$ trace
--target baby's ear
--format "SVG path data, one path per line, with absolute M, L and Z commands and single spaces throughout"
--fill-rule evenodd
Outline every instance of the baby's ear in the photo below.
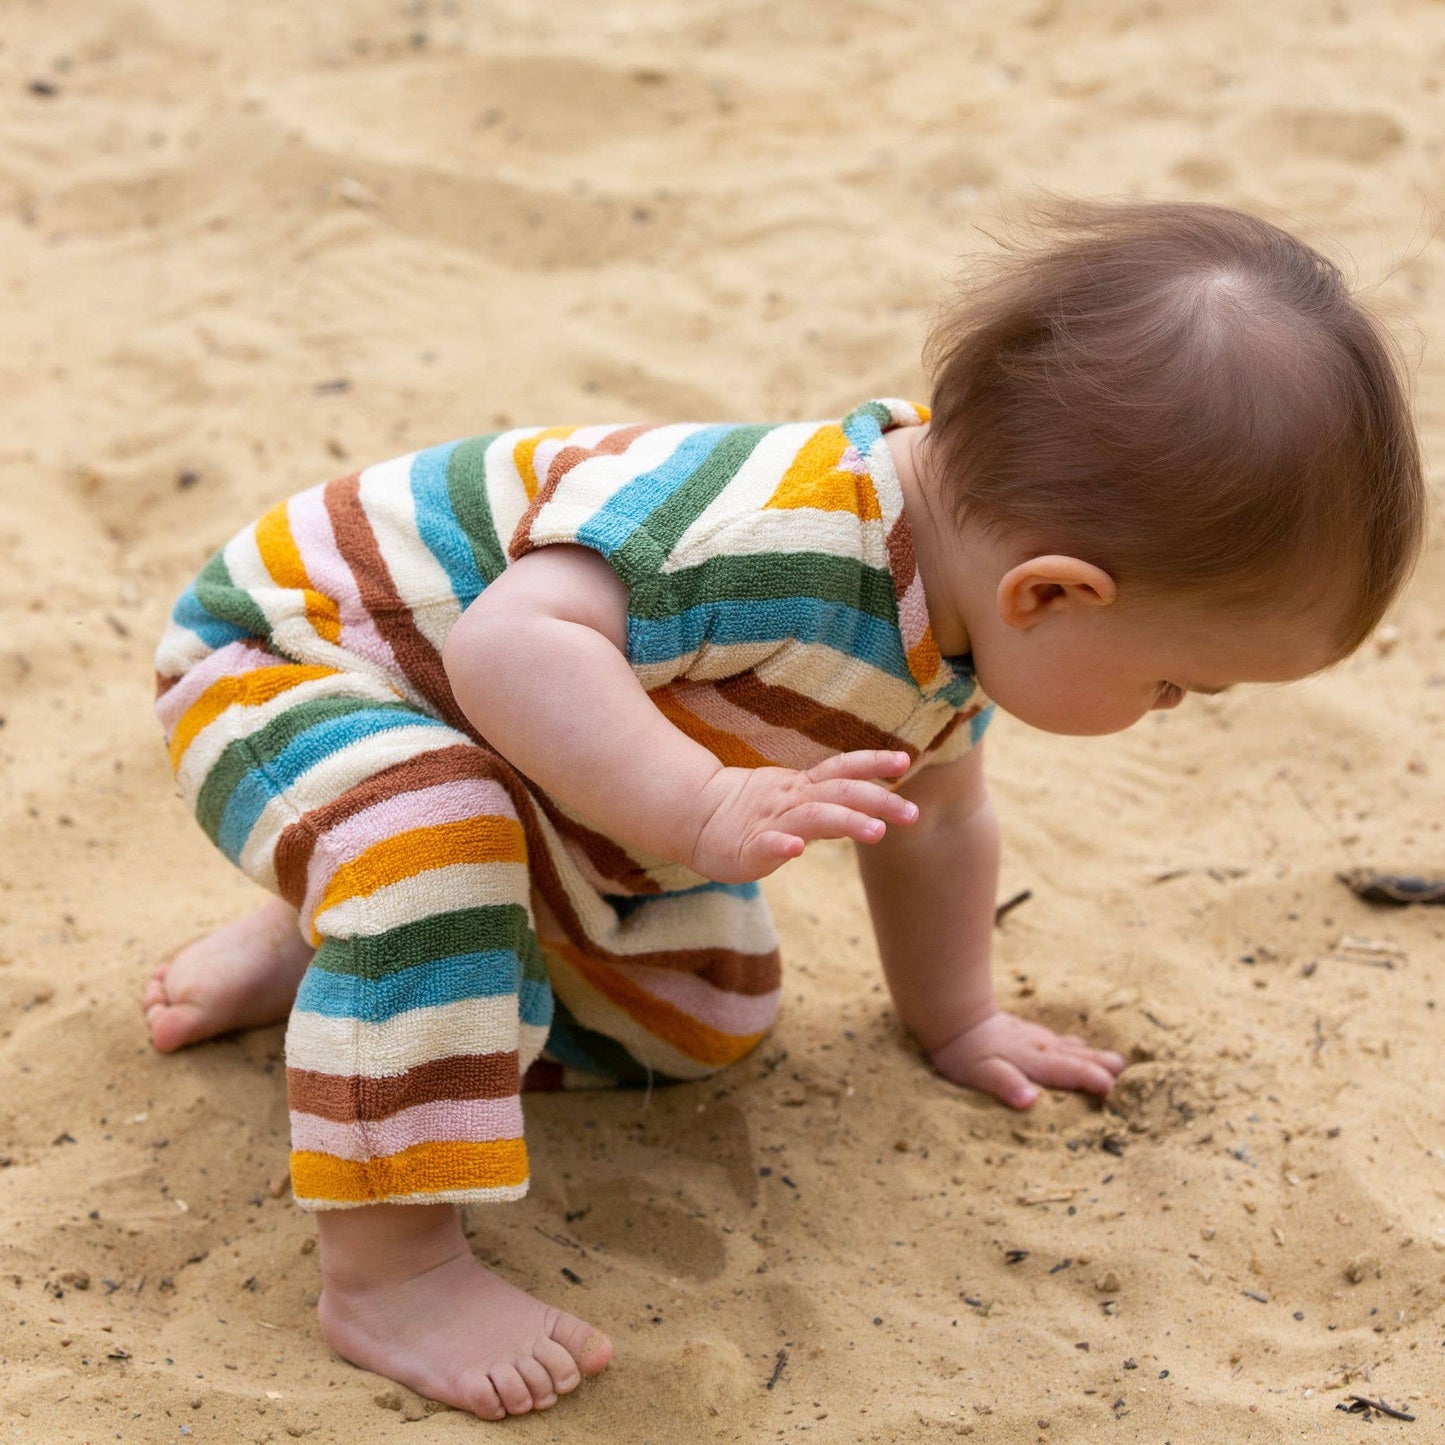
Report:
M 1051 554 L 1032 558 L 1011 568 L 998 583 L 997 604 L 1001 620 L 1010 627 L 1027 630 L 1048 616 L 1066 610 L 1099 608 L 1111 605 L 1117 597 L 1117 585 L 1111 575 L 1095 565 L 1071 556 Z

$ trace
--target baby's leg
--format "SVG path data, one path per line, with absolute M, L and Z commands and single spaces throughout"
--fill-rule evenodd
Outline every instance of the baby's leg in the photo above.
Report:
M 169 1052 L 226 1033 L 281 1022 L 289 1015 L 298 987 L 314 950 L 299 932 L 297 910 L 279 898 L 270 900 L 256 911 L 191 942 L 156 967 L 141 1002 L 153 1042 L 160 1052 Z

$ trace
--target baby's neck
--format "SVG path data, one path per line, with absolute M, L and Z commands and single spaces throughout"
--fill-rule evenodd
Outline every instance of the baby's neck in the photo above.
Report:
M 958 572 L 958 539 L 948 502 L 940 496 L 928 470 L 922 466 L 918 449 L 927 432 L 926 424 L 893 429 L 884 434 L 897 472 L 914 547 L 915 559 L 923 586 L 934 640 L 943 656 L 958 656 L 970 652 L 969 629 L 961 605 L 963 599 Z

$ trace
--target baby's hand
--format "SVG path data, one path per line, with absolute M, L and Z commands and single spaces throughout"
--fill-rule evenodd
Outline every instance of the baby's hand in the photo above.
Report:
M 718 882 L 738 883 L 760 879 L 803 852 L 806 842 L 823 838 L 848 838 L 864 844 L 881 840 L 888 824 L 906 825 L 917 819 L 918 807 L 872 780 L 899 778 L 910 766 L 909 754 L 899 751 L 865 750 L 836 755 L 805 771 L 773 767 L 720 769 L 705 785 L 699 799 L 699 825 L 688 865 L 696 872 Z
M 1048 1028 L 999 1011 L 940 1046 L 931 1056 L 935 1068 L 949 1080 L 988 1093 L 1017 1110 L 1031 1107 L 1040 1095 L 1036 1084 L 1055 1089 L 1080 1090 L 1106 1096 L 1126 1063 L 1118 1053 L 1096 1050 L 1079 1037 L 1058 1035 Z

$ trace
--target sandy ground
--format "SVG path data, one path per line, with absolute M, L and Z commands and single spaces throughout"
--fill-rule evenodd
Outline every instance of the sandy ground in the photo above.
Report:
M 487 1435 L 584 1445 L 728 1441 L 1240 1442 L 1445 1439 L 1445 1078 L 1441 910 L 1370 911 L 1334 880 L 1357 862 L 1445 868 L 1445 559 L 1438 544 L 1383 641 L 1311 684 L 1191 703 L 1113 740 L 1050 740 L 1002 720 L 990 746 L 1006 835 L 1005 891 L 1034 890 L 999 930 L 1001 990 L 1052 1023 L 1074 1022 L 1135 1058 L 1108 1111 L 1059 1096 L 1018 1117 L 933 1078 L 888 1013 L 847 851 L 821 846 L 770 885 L 791 965 L 783 1022 L 758 1055 L 721 1080 L 652 1096 L 546 1097 L 529 1105 L 537 1184 L 529 1201 L 476 1216 L 475 1247 L 524 1285 L 610 1329 L 620 1348 L 612 1371 L 549 1414 L 496 1427 L 440 1412 L 333 1357 L 315 1331 L 312 1227 L 284 1196 L 286 1132 L 279 1028 L 160 1059 L 147 1048 L 135 999 L 157 957 L 255 901 L 175 800 L 149 706 L 151 649 L 172 597 L 218 541 L 290 490 L 409 448 L 518 421 L 834 416 L 866 395 L 921 393 L 917 356 L 929 311 L 971 230 L 1035 190 L 1208 199 L 1249 206 L 1338 246 L 1407 325 L 1427 446 L 1441 454 L 1442 158 L 1445 7 L 1423 1 L 982 4 L 888 0 L 278 4 L 188 0 L 6 0 L 0 7 L 0 609 L 0 1081 L 0 1441 L 454 1441 Z M 1384 1399 L 1418 1418 L 1369 1424 L 1336 1412 L 1351 1392 Z

